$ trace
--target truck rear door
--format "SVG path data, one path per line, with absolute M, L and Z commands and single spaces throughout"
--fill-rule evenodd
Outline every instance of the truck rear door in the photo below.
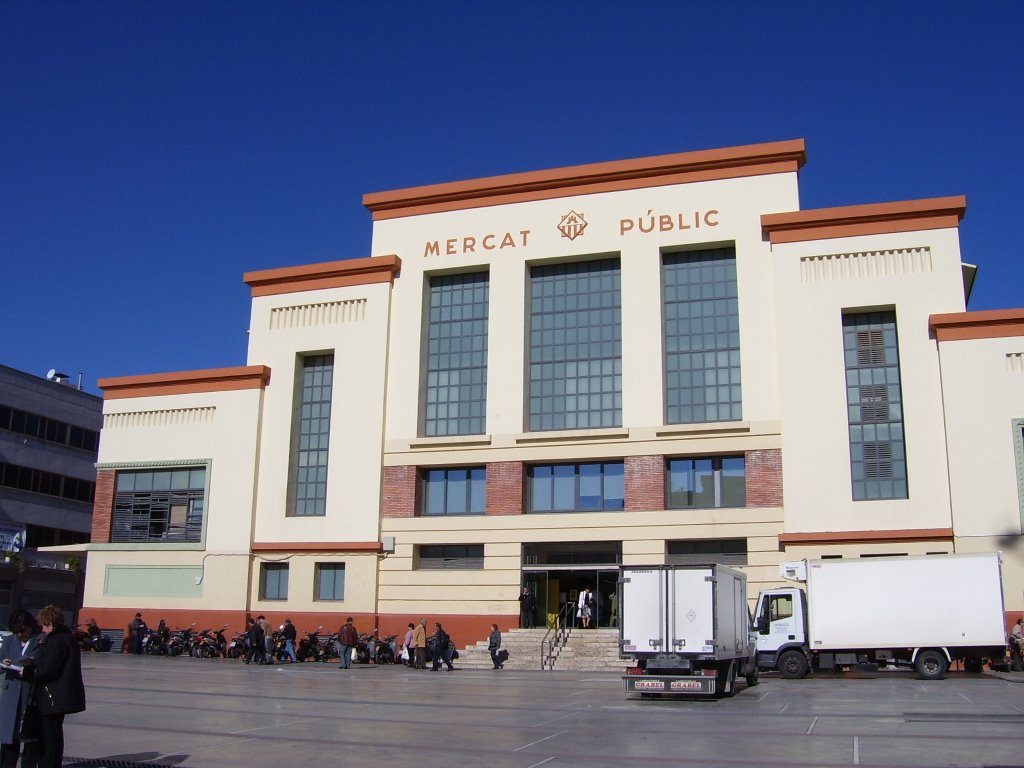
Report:
M 667 571 L 669 586 L 669 606 L 668 626 L 670 647 L 665 649 L 672 652 L 695 653 L 714 653 L 715 624 L 714 603 L 714 586 L 711 568 L 688 568 Z
M 623 653 L 634 654 L 666 651 L 665 618 L 665 594 L 664 571 L 659 568 L 628 568 L 623 570 L 621 589 L 622 598 L 621 635 Z

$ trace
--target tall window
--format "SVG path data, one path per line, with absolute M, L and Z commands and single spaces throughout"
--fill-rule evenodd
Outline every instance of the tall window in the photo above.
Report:
M 485 431 L 489 282 L 488 273 L 438 276 L 430 279 L 425 392 L 424 436 L 481 434 Z
M 486 510 L 486 476 L 484 467 L 424 469 L 421 476 L 421 513 L 426 516 L 441 515 L 484 514 Z
M 316 601 L 339 601 L 344 600 L 345 584 L 345 563 L 317 563 L 315 572 L 316 586 Z
M 116 477 L 111 542 L 201 542 L 205 501 L 206 467 L 181 467 L 175 468 L 135 471 L 118 471 Z
M 1013 419 L 1011 422 L 1013 433 L 1013 441 L 1015 453 L 1015 461 L 1017 477 L 1018 497 L 1021 524 L 1024 528 L 1024 418 L 1019 419 Z
M 533 267 L 531 273 L 529 371 L 529 407 L 528 428 L 532 431 L 622 426 L 621 318 L 620 267 L 617 258 L 591 262 Z
M 624 509 L 624 462 L 538 465 L 529 468 L 529 512 L 611 511 Z
M 288 594 L 288 587 L 289 567 L 287 563 L 263 563 L 261 567 L 260 586 L 260 600 L 287 600 Z
M 322 516 L 326 514 L 326 498 L 328 467 L 328 457 L 334 356 L 329 354 L 303 357 L 299 395 L 299 417 L 295 463 L 294 501 L 293 514 L 297 516 Z
M 745 460 L 743 456 L 669 459 L 668 464 L 668 507 L 674 509 L 694 508 L 745 507 Z
M 665 375 L 666 379 L 666 424 L 682 424 L 740 420 L 742 416 L 739 325 L 735 249 L 731 247 L 664 255 L 663 262 Z
M 895 311 L 849 314 L 843 315 L 843 326 L 853 499 L 860 500 L 908 498 L 908 492 L 897 333 Z

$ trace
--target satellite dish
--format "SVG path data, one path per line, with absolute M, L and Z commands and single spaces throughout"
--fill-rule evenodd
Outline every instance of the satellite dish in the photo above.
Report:
M 52 368 L 47 371 L 46 377 L 48 380 L 52 380 L 56 377 L 57 372 L 55 368 Z

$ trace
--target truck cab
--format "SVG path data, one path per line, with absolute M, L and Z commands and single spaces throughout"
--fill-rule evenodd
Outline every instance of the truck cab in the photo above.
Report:
M 807 653 L 807 605 L 803 590 L 789 587 L 765 590 L 759 596 L 755 614 L 754 624 L 757 634 L 756 644 L 758 667 L 763 670 L 779 669 L 784 677 L 803 677 L 809 669 Z

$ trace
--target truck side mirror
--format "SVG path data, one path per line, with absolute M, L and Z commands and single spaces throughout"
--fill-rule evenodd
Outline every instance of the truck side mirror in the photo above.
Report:
M 755 628 L 759 634 L 768 634 L 768 628 L 767 623 L 764 616 L 758 616 L 755 622 Z

